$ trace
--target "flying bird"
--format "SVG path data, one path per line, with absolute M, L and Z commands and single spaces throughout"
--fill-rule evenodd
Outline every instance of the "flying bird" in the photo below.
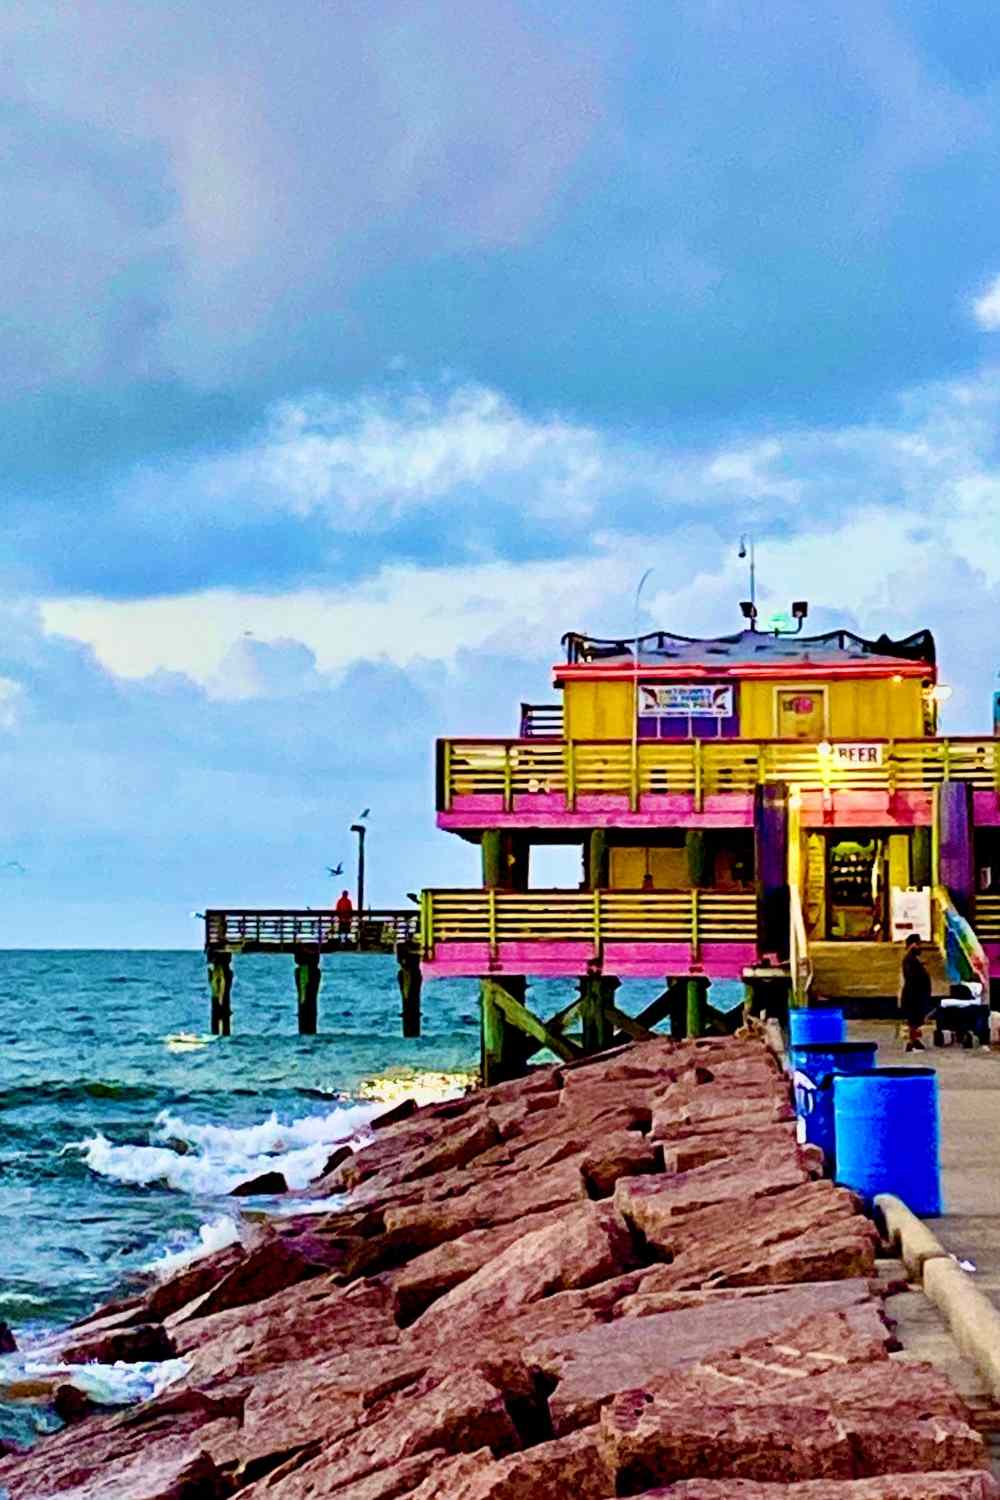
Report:
M 359 816 L 359 820 L 363 820 L 367 818 L 370 814 L 370 808 L 366 808 Z
M 14 859 L 5 862 L 2 868 L 11 870 L 22 874 L 27 873 L 26 867 L 18 860 Z
M 335 877 L 340 876 L 343 872 L 343 867 L 342 863 L 338 863 L 336 867 L 326 867 L 330 876 Z

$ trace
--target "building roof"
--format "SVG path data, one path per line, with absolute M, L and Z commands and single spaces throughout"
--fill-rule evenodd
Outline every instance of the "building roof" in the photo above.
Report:
M 651 632 L 638 638 L 600 639 L 573 632 L 562 637 L 567 661 L 554 669 L 557 680 L 635 672 L 637 666 L 654 676 L 772 676 L 808 672 L 833 676 L 934 675 L 936 652 L 932 634 L 924 629 L 897 641 L 884 634 L 872 641 L 844 629 L 813 636 L 745 630 L 732 635 L 706 639 L 693 638 L 662 631 Z

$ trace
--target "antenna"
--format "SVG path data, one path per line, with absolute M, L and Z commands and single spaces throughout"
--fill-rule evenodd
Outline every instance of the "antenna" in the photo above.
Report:
M 755 559 L 754 538 L 748 534 L 742 534 L 740 538 L 738 556 L 741 560 L 749 557 L 749 574 L 750 596 L 749 600 L 741 602 L 740 607 L 743 614 L 749 623 L 749 627 L 752 632 L 756 630 L 757 609 L 756 604 L 755 573 Z

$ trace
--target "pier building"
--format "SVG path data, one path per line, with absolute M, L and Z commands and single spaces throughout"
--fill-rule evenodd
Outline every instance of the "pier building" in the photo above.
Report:
M 421 900 L 421 958 L 424 977 L 471 976 L 480 979 L 486 1079 L 508 1076 L 543 1044 L 565 1058 L 643 1033 L 669 1013 L 674 1030 L 701 1031 L 711 1013 L 711 981 L 742 979 L 752 994 L 785 992 L 795 1004 L 826 998 L 863 1000 L 895 995 L 903 939 L 915 929 L 928 941 L 937 991 L 957 980 L 1000 981 L 1000 759 L 995 735 L 948 737 L 938 732 L 939 686 L 934 638 L 926 629 L 899 640 L 840 631 L 803 635 L 805 604 L 792 606 L 797 628 L 750 629 L 708 640 L 659 631 L 620 640 L 568 633 L 553 678 L 557 702 L 522 705 L 517 735 L 503 739 L 448 738 L 437 745 L 437 825 L 478 848 L 478 880 L 471 888 L 425 890 Z M 579 850 L 579 880 L 571 889 L 537 889 L 532 882 L 532 852 L 553 843 Z M 576 998 L 546 1021 L 526 1005 L 526 983 L 539 977 L 575 980 Z M 641 1017 L 630 1019 L 613 1004 L 618 982 L 630 977 L 663 978 L 665 992 Z

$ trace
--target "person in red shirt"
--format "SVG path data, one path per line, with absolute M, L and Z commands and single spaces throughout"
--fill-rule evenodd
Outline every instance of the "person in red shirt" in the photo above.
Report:
M 344 942 L 350 938 L 354 907 L 348 892 L 345 888 L 336 904 L 335 909 L 341 941 Z

